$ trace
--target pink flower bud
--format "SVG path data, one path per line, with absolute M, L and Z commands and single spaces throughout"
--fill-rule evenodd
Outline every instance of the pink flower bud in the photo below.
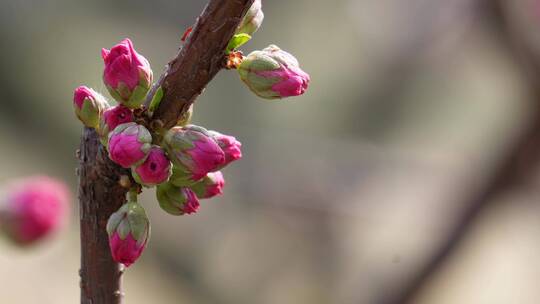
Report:
M 225 154 L 225 162 L 223 167 L 227 165 L 233 161 L 240 159 L 242 156 L 241 148 L 242 144 L 232 136 L 225 135 L 215 131 L 209 131 L 213 138 L 218 144 Z
M 190 187 L 199 199 L 207 199 L 223 193 L 223 188 L 225 184 L 225 181 L 221 172 L 217 171 L 218 172 L 211 172 L 205 177 L 194 185 Z
M 192 174 L 192 179 L 196 181 L 204 177 L 209 172 L 217 171 L 225 162 L 225 154 L 216 142 L 204 128 L 191 125 L 183 127 L 174 127 L 167 132 L 163 139 L 163 146 L 174 164 L 179 167 Z
M 0 221 L 0 226 L 12 240 L 19 244 L 24 245 L 30 244 L 43 238 L 58 230 L 65 222 L 67 215 L 69 200 L 69 192 L 66 186 L 62 182 L 46 176 L 34 176 L 17 181 L 6 187 L 7 194 L 5 198 L 6 204 L 1 212 Z
M 115 261 L 124 264 L 127 268 L 136 261 L 142 253 L 145 248 L 149 238 L 149 221 L 146 215 L 145 211 L 141 205 L 135 202 L 128 202 L 122 206 L 119 210 L 112 214 L 109 219 L 107 225 L 107 232 L 109 236 L 109 244 L 112 256 Z
M 149 187 L 157 185 L 167 181 L 171 174 L 171 169 L 172 165 L 165 153 L 159 146 L 153 146 L 150 151 L 145 161 L 141 164 L 132 168 L 132 174 L 136 182 L 145 186 Z
M 73 102 L 75 113 L 78 118 L 85 126 L 93 128 L 97 128 L 99 121 L 101 115 L 109 106 L 105 98 L 101 95 L 90 88 L 85 86 L 81 86 L 75 89 L 74 94 Z
M 144 162 L 150 150 L 152 138 L 150 133 L 144 126 L 131 122 L 130 123 L 120 124 L 109 134 L 108 147 L 110 159 L 124 168 L 128 168 Z
M 118 125 L 134 121 L 134 116 L 132 110 L 122 105 L 117 105 L 117 106 L 107 109 L 103 114 L 100 120 L 99 131 L 100 136 L 106 140 L 110 131 L 114 130 Z
M 152 83 L 153 75 L 149 62 L 141 55 L 136 52 L 130 39 L 126 38 L 109 50 L 102 48 L 102 55 L 105 65 L 103 77 L 104 82 L 111 95 L 119 102 L 130 108 L 136 108 L 140 106 L 148 91 Z
M 158 185 L 156 190 L 156 194 L 160 207 L 165 211 L 170 214 L 174 215 L 178 215 L 191 214 L 197 212 L 200 206 L 198 198 L 192 190 L 188 188 L 181 187 L 177 187 L 170 183 L 163 183 Z
M 298 62 L 293 56 L 273 44 L 261 51 L 254 51 L 247 56 L 239 66 L 238 71 L 240 77 L 249 88 L 257 95 L 266 99 L 273 99 L 301 95 L 307 90 L 310 79 L 309 75 L 300 69 Z

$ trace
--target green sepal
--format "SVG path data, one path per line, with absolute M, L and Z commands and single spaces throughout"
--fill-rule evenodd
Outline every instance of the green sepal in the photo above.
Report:
M 131 94 L 127 102 L 123 102 L 123 104 L 127 107 L 132 109 L 139 108 L 143 102 L 150 88 L 139 85 L 137 85 Z
M 211 178 L 207 175 L 207 176 L 203 178 L 199 181 L 189 187 L 196 195 L 199 199 L 203 198 L 205 196 L 206 190 L 209 184 L 213 183 L 212 182 Z
M 131 233 L 132 237 L 140 243 L 147 240 L 149 233 L 149 223 L 148 218 L 144 209 L 141 205 L 136 202 L 130 201 L 121 206 L 117 211 L 110 216 L 106 227 L 107 233 L 111 236 L 116 232 L 122 240 L 125 240 L 127 236 Z
M 125 240 L 127 236 L 130 232 L 131 231 L 129 223 L 129 221 L 124 219 L 119 224 L 116 230 L 120 238 L 120 239 Z
M 89 89 L 93 92 L 93 96 L 86 97 L 83 101 L 81 108 L 79 108 L 74 102 L 74 107 L 75 113 L 78 118 L 85 126 L 93 128 L 97 130 L 99 128 L 100 118 L 103 112 L 110 107 L 110 106 L 106 99 L 98 93 L 91 89 Z
M 182 164 L 173 164 L 172 169 L 172 174 L 170 178 L 169 179 L 169 183 L 175 186 L 180 187 L 188 187 L 193 185 L 199 181 L 194 181 L 192 178 L 193 174 L 186 169 L 184 167 Z
M 101 145 L 106 149 L 104 150 L 108 151 L 108 135 L 106 136 L 100 136 L 99 138 Z
M 96 129 L 98 125 L 99 121 L 100 113 L 101 110 L 96 108 L 92 103 L 93 102 L 87 99 L 83 103 L 83 105 L 80 112 L 78 116 L 85 126 L 88 127 Z
M 156 91 L 153 97 L 149 107 L 149 111 L 152 112 L 158 107 L 162 99 L 164 93 L 162 88 L 160 85 Z
M 163 138 L 163 147 L 169 152 L 174 153 L 174 150 L 185 150 L 193 148 L 194 146 L 185 136 L 186 131 L 181 127 L 173 127 L 168 131 Z
M 127 217 L 133 238 L 139 242 L 147 237 L 148 233 L 148 219 L 145 211 L 143 207 L 139 204 L 135 202 L 128 202 L 129 207 Z
M 252 38 L 249 34 L 243 33 L 239 33 L 241 34 L 235 34 L 231 39 L 226 49 L 226 54 L 228 54 L 246 43 Z
M 106 226 L 106 230 L 109 235 L 112 235 L 119 225 L 125 216 L 128 207 L 127 204 L 124 204 L 115 212 L 111 214 L 109 218 Z
M 106 87 L 111 96 L 115 100 L 120 103 L 123 103 L 124 101 L 117 91 L 113 88 L 110 86 L 106 85 Z
M 205 128 L 201 126 L 190 124 L 185 126 L 186 129 L 189 130 L 198 132 L 208 137 L 211 137 L 211 135 L 209 131 Z M 194 140 L 199 138 L 198 136 L 193 138 Z
M 180 187 L 177 187 L 170 183 L 164 183 L 157 186 L 156 191 L 156 196 L 160 206 L 163 210 L 172 215 L 180 216 L 184 214 L 182 207 L 186 200 L 186 198 Z

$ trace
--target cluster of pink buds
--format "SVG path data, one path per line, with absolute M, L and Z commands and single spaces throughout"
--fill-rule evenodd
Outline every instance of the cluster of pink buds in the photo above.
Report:
M 106 88 L 119 105 L 110 108 L 104 97 L 93 90 L 83 86 L 75 89 L 74 104 L 76 114 L 86 127 L 95 128 L 111 160 L 120 166 L 131 170 L 132 182 L 129 193 L 129 201 L 110 217 L 107 226 L 112 256 L 118 262 L 128 266 L 137 260 L 147 244 L 150 230 L 149 221 L 143 208 L 137 201 L 137 196 L 144 188 L 156 187 L 156 196 L 160 206 L 167 213 L 178 216 L 196 213 L 200 207 L 200 200 L 214 197 L 223 193 L 225 182 L 221 169 L 242 157 L 241 143 L 234 137 L 191 124 L 192 107 L 178 119 L 177 125 L 167 130 L 152 130 L 152 110 L 163 94 L 147 96 L 152 84 L 153 74 L 147 59 L 138 53 L 129 39 L 125 39 L 109 50 L 103 48 L 102 55 L 105 65 L 103 78 Z M 273 45 L 244 57 L 237 48 L 246 43 L 261 25 L 264 18 L 260 0 L 255 0 L 236 30 L 225 51 L 226 68 L 236 68 L 242 81 L 257 95 L 266 99 L 275 99 L 300 95 L 307 90 L 310 79 L 309 75 L 300 69 L 298 61 L 290 54 Z M 182 40 L 189 40 L 189 29 Z M 163 93 L 163 88 L 158 88 L 154 91 Z M 150 105 L 142 104 L 152 98 Z
M 15 243 L 23 246 L 33 244 L 43 239 L 57 231 L 64 225 L 66 220 L 69 206 L 69 192 L 65 184 L 55 179 L 45 176 L 33 176 L 8 183 L 4 188 L 4 192 L 1 199 L 0 212 L 0 231 Z
M 230 163 L 241 158 L 241 143 L 233 137 L 190 124 L 192 107 L 179 119 L 178 125 L 168 130 L 160 130 L 158 134 L 146 126 L 140 113 L 145 113 L 150 120 L 151 115 L 142 104 L 146 98 L 151 85 L 152 73 L 147 60 L 134 49 L 132 42 L 127 38 L 109 50 L 102 50 L 105 66 L 103 80 L 110 94 L 119 104 L 111 108 L 103 96 L 93 90 L 82 86 L 75 90 L 74 100 L 75 112 L 84 125 L 95 129 L 108 153 L 110 159 L 121 167 L 130 169 L 133 183 L 130 187 L 129 201 L 109 218 L 107 229 L 112 256 L 114 260 L 127 266 L 131 265 L 139 258 L 147 243 L 149 235 L 149 221 L 143 208 L 137 201 L 137 195 L 144 187 L 148 188 L 156 186 L 156 196 L 161 208 L 169 214 L 178 215 L 197 213 L 200 206 L 199 199 L 207 199 L 223 193 L 224 179 L 220 170 Z
M 162 144 L 173 165 L 172 174 L 168 182 L 157 186 L 157 198 L 163 210 L 174 215 L 179 215 L 195 213 L 199 207 L 199 199 L 208 199 L 221 194 L 225 182 L 220 170 L 233 161 L 242 158 L 241 143 L 231 136 L 223 135 L 214 131 L 209 131 L 202 127 L 193 125 L 172 127 L 164 136 Z

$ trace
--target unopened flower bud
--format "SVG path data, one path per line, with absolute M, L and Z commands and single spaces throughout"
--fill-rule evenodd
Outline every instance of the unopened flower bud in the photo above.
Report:
M 106 100 L 103 96 L 96 92 L 92 89 L 85 86 L 81 86 L 75 89 L 73 102 L 75 113 L 78 118 L 85 126 L 93 128 L 97 128 L 98 126 L 100 117 L 102 114 L 109 106 Z
M 118 125 L 109 135 L 108 145 L 109 155 L 110 159 L 124 168 L 129 168 L 144 162 L 151 148 L 152 137 L 149 131 L 144 126 L 131 122 Z
M 207 176 L 202 179 L 194 185 L 190 187 L 199 199 L 207 199 L 223 193 L 223 188 L 225 184 L 225 181 L 221 172 L 217 171 L 218 172 L 212 172 L 207 174 Z
M 249 88 L 257 95 L 266 99 L 274 99 L 300 95 L 307 90 L 310 79 L 309 75 L 300 69 L 298 61 L 293 56 L 273 44 L 261 51 L 254 51 L 247 56 L 239 66 L 238 71 L 240 77 Z
M 191 125 L 183 127 L 173 127 L 166 133 L 163 139 L 163 147 L 167 152 L 172 161 L 176 166 L 184 168 L 186 172 L 190 172 L 194 181 L 198 180 L 204 177 L 207 173 L 219 170 L 225 161 L 225 154 L 206 129 L 196 126 Z
M 140 106 L 151 86 L 153 79 L 153 74 L 149 63 L 146 58 L 136 52 L 130 39 L 126 38 L 109 50 L 102 48 L 102 55 L 105 65 L 103 80 L 111 95 L 119 102 L 130 108 L 136 108 Z
M 113 130 L 119 125 L 124 123 L 133 122 L 134 120 L 134 116 L 132 110 L 122 105 L 117 105 L 117 106 L 110 108 L 105 111 L 101 117 L 98 132 L 101 138 L 106 142 L 108 138 L 108 134 Z
M 69 192 L 66 186 L 62 182 L 46 176 L 35 176 L 16 181 L 6 186 L 6 195 L 2 199 L 5 204 L 0 212 L 0 227 L 2 231 L 6 233 L 8 237 L 16 243 L 22 245 L 28 245 L 40 240 L 61 228 L 66 220 L 69 203 Z
M 240 159 L 242 156 L 241 147 L 242 145 L 235 137 L 222 134 L 218 132 L 214 131 L 208 131 L 211 135 L 218 144 L 225 154 L 225 162 L 223 165 L 223 167 L 227 165 L 233 161 Z
M 112 214 L 109 218 L 106 229 L 109 236 L 109 243 L 112 256 L 115 261 L 124 264 L 127 268 L 138 259 L 143 251 L 148 241 L 150 230 L 149 221 L 143 207 L 139 204 L 135 202 L 128 202 L 122 206 L 119 210 Z
M 160 184 L 167 181 L 171 174 L 171 169 L 172 165 L 165 153 L 159 146 L 153 146 L 150 150 L 146 159 L 142 164 L 132 167 L 132 174 L 136 182 L 140 184 L 145 186 L 150 187 Z
M 264 18 L 264 14 L 262 10 L 261 0 L 255 0 L 251 6 L 236 30 L 235 34 L 246 34 L 251 35 L 256 32 L 262 23 Z
M 163 210 L 170 214 L 174 215 L 178 215 L 191 214 L 197 212 L 200 205 L 197 197 L 194 192 L 190 189 L 185 187 L 177 187 L 170 183 L 164 183 L 157 186 L 156 193 L 157 198 L 160 206 Z

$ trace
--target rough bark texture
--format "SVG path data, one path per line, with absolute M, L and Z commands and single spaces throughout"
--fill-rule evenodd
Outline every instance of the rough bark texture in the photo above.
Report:
M 120 186 L 118 182 L 121 175 L 130 173 L 109 160 L 107 154 L 99 142 L 96 132 L 91 129 L 85 129 L 82 137 L 80 150 L 79 187 L 81 238 L 81 304 L 113 304 L 122 303 L 121 279 L 122 267 L 112 260 L 108 244 L 108 238 L 105 228 L 108 217 L 124 203 L 127 189 Z M 159 86 L 163 87 L 164 95 L 150 125 L 162 127 L 172 127 L 189 108 L 211 80 L 224 65 L 226 47 L 242 17 L 252 4 L 253 0 L 210 0 L 197 22 L 188 40 L 174 59 L 167 65 L 167 69 L 149 95 L 150 100 Z
M 105 228 L 109 216 L 119 208 L 124 203 L 127 190 L 118 184 L 119 176 L 129 174 L 127 170 L 120 168 L 109 159 L 107 153 L 100 144 L 97 133 L 93 129 L 85 128 L 82 136 L 79 157 L 80 162 L 79 177 L 80 221 L 81 243 L 81 267 L 80 271 L 81 303 L 88 304 L 114 304 L 122 302 L 121 284 L 122 266 L 112 260 L 108 242 L 108 236 Z
M 182 113 L 186 112 L 206 86 L 224 65 L 225 61 L 225 49 L 240 21 L 251 5 L 254 0 L 212 0 L 205 8 L 194 27 L 192 32 L 177 56 L 167 66 L 166 70 L 154 87 L 150 97 L 160 85 L 164 92 L 163 98 L 153 117 L 154 121 L 162 121 L 157 125 L 166 129 L 175 125 Z

